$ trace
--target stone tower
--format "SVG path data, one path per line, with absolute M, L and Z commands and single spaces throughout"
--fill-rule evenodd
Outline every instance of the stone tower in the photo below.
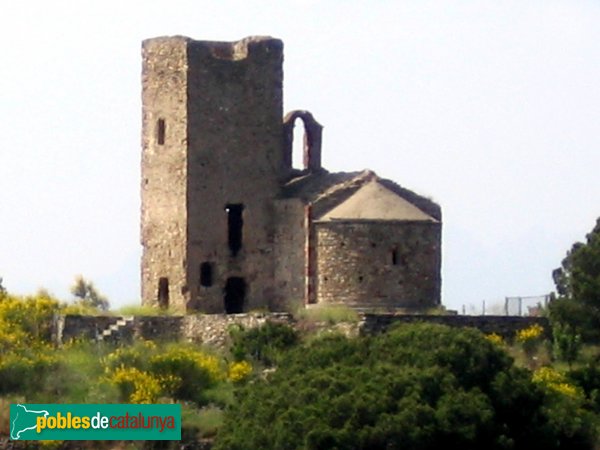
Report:
M 197 310 L 209 313 L 234 312 L 264 307 L 270 297 L 275 264 L 272 253 L 275 225 L 273 218 L 273 201 L 289 171 L 283 149 L 282 107 L 283 45 L 280 40 L 267 37 L 252 37 L 236 42 L 195 41 L 185 37 L 162 37 L 143 41 L 142 102 L 143 106 L 142 143 L 142 200 L 141 239 L 143 247 L 142 266 L 142 303 L 151 306 L 171 307 L 182 311 Z

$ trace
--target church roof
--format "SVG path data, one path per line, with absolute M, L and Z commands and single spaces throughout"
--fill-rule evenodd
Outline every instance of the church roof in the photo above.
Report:
M 437 220 L 381 184 L 375 178 L 366 183 L 347 199 L 322 216 L 319 220 L 387 220 L 410 221 L 422 221 L 437 222 Z
M 305 203 L 312 205 L 314 219 L 330 220 L 332 217 L 329 213 L 345 205 L 343 209 L 336 211 L 338 215 L 342 213 L 350 218 L 358 218 L 364 214 L 363 220 L 418 220 L 441 221 L 441 210 L 438 204 L 431 200 L 401 186 L 390 180 L 381 178 L 372 171 L 331 173 L 323 169 L 315 172 L 299 172 L 283 186 L 282 193 L 283 198 L 298 198 Z M 362 189 L 374 181 L 375 185 L 361 193 Z M 389 202 L 393 207 L 391 212 L 386 212 L 386 206 Z M 347 202 L 360 192 L 360 195 L 349 203 Z M 370 205 L 371 201 L 376 200 L 376 205 Z M 390 214 L 396 218 L 390 219 Z

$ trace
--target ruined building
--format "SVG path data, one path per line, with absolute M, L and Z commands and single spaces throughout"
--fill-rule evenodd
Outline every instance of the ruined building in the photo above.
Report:
M 434 306 L 440 303 L 441 213 L 439 205 L 369 171 L 350 173 L 331 173 L 321 167 L 322 127 L 308 111 L 294 111 L 283 116 L 283 43 L 270 37 L 252 37 L 236 42 L 195 41 L 185 37 L 162 37 L 143 41 L 143 117 L 141 242 L 143 246 L 142 269 L 142 304 L 209 313 L 236 313 L 259 309 L 282 311 L 312 304 L 344 304 L 359 308 L 418 308 Z M 304 169 L 292 168 L 293 126 L 299 120 L 304 124 Z

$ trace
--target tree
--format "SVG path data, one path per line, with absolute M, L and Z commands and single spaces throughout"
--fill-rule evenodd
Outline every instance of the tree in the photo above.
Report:
M 0 277 L 0 299 L 1 299 L 7 295 L 7 291 L 5 287 L 3 285 L 3 279 L 4 278 Z
M 600 340 L 600 218 L 598 218 L 595 227 L 586 237 L 586 243 L 576 242 L 563 260 L 561 266 L 553 271 L 553 277 L 559 297 L 550 304 L 550 314 L 553 321 L 568 324 L 580 333 L 585 340 Z
M 93 282 L 85 280 L 81 274 L 75 277 L 75 281 L 70 290 L 72 294 L 76 297 L 78 301 L 85 305 L 105 311 L 109 310 L 110 304 L 107 298 L 96 290 Z
M 249 383 L 237 392 L 237 402 L 226 411 L 223 428 L 219 431 L 215 449 L 242 450 L 251 448 L 270 449 L 435 449 L 440 448 L 481 449 L 505 449 L 552 448 L 593 449 L 594 429 L 590 414 L 560 394 L 548 392 L 544 386 L 533 382 L 529 371 L 516 368 L 508 354 L 474 329 L 455 329 L 435 324 L 404 324 L 383 335 L 351 339 L 341 336 L 321 338 L 291 349 L 279 363 L 276 370 L 264 379 Z
M 567 324 L 555 323 L 553 327 L 553 352 L 555 357 L 568 363 L 570 369 L 572 368 L 572 364 L 578 359 L 582 344 L 580 335 L 574 332 L 572 328 Z

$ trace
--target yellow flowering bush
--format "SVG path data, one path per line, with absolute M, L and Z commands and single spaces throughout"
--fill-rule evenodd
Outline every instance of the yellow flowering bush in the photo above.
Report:
M 528 356 L 532 356 L 534 354 L 542 340 L 544 332 L 544 329 L 538 324 L 534 324 L 524 329 L 520 330 L 516 333 L 516 341 L 522 345 L 523 349 Z
M 496 345 L 501 346 L 505 344 L 503 337 L 495 333 L 493 333 L 485 335 L 486 339 Z
M 199 404 L 203 403 L 205 392 L 219 382 L 227 380 L 227 372 L 220 358 L 193 347 L 180 344 L 170 344 L 157 346 L 153 341 L 145 341 L 126 348 L 119 348 L 106 356 L 102 362 L 108 377 L 123 392 L 123 396 L 138 401 L 155 395 L 169 397 L 173 399 L 193 401 Z M 143 383 L 153 387 L 149 394 L 142 389 Z M 143 378 L 141 374 L 152 377 L 152 383 L 148 378 Z M 134 384 L 132 380 L 138 380 L 139 387 Z M 123 371 L 135 369 L 132 373 Z M 129 380 L 129 384 L 124 383 Z
M 165 380 L 182 380 L 177 384 L 173 382 L 169 394 L 173 398 L 179 400 L 188 400 L 202 403 L 205 391 L 226 378 L 220 359 L 197 349 L 171 346 L 159 353 L 149 357 L 149 371 L 159 377 L 174 377 Z
M 517 341 L 522 343 L 533 340 L 538 339 L 543 335 L 544 329 L 538 324 L 534 324 L 529 327 L 518 331 L 517 334 Z
M 23 332 L 27 337 L 27 343 L 31 343 L 33 340 L 48 341 L 50 337 L 51 323 L 52 315 L 59 310 L 59 302 L 46 294 L 39 294 L 41 295 L 26 297 L 19 297 L 8 295 L 2 298 L 0 302 L 0 321 L 4 330 L 11 332 Z
M 122 401 L 134 403 L 155 403 L 161 393 L 161 386 L 159 380 L 151 374 L 140 370 L 134 367 L 120 367 L 113 372 L 109 379 L 119 389 Z
M 159 373 L 175 373 L 189 370 L 206 372 L 211 381 L 215 382 L 224 378 L 223 369 L 222 371 L 220 360 L 216 357 L 197 350 L 186 348 L 172 348 L 163 353 L 152 356 L 149 361 L 151 369 Z
M 0 300 L 0 394 L 15 393 L 28 395 L 37 391 L 43 384 L 45 377 L 55 365 L 56 359 L 49 343 L 52 314 L 58 309 L 58 302 L 45 294 L 31 297 L 18 297 L 5 294 Z
M 147 364 L 148 356 L 152 354 L 157 348 L 156 344 L 152 341 L 146 340 L 129 347 L 120 347 L 115 350 L 103 358 L 102 362 L 108 372 L 122 366 L 131 367 L 135 367 L 141 369 L 147 369 Z
M 567 382 L 565 376 L 561 373 L 550 367 L 542 367 L 533 372 L 532 381 L 543 386 L 550 390 L 569 397 L 578 398 L 582 396 L 581 391 L 575 386 Z
M 252 368 L 251 364 L 246 361 L 242 361 L 238 362 L 233 362 L 229 364 L 228 373 L 228 379 L 235 383 L 240 382 L 246 379 L 252 373 Z
M 160 375 L 156 377 L 161 387 L 162 392 L 167 396 L 173 398 L 178 389 L 180 388 L 182 383 L 182 379 L 176 375 L 170 374 L 165 375 Z
M 0 320 L 0 355 L 1 355 L 15 349 L 19 346 L 31 339 L 24 331 L 18 328 L 11 327 L 5 320 Z

